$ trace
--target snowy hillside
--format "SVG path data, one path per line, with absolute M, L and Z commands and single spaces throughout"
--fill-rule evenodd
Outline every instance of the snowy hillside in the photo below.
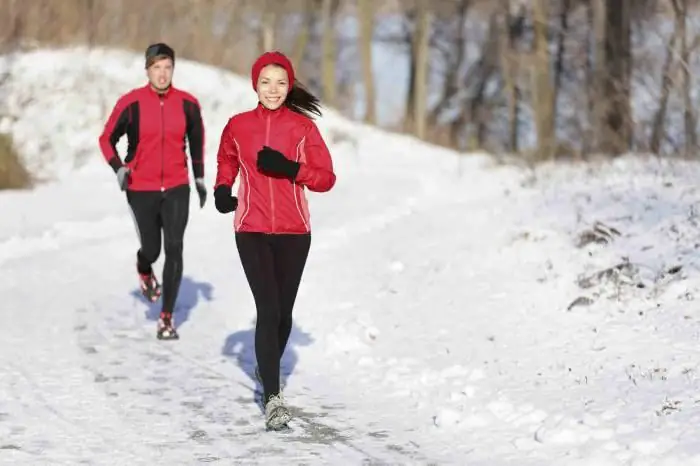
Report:
M 19 55 L 2 63 L 11 74 L 3 90 L 3 130 L 11 131 L 34 171 L 53 180 L 29 192 L 0 192 L 0 297 L 0 319 L 7 324 L 0 346 L 0 464 L 258 464 L 663 465 L 700 465 L 698 396 L 699 272 L 698 166 L 629 158 L 602 165 L 543 167 L 534 172 L 498 165 L 480 154 L 460 155 L 346 121 L 330 113 L 319 124 L 333 152 L 338 182 L 333 192 L 310 196 L 314 240 L 296 309 L 296 320 L 285 361 L 286 397 L 297 416 L 291 434 L 265 434 L 262 416 L 254 401 L 253 304 L 236 252 L 230 217 L 217 214 L 211 202 L 200 211 L 194 198 L 185 244 L 185 277 L 179 301 L 180 342 L 158 342 L 154 336 L 157 310 L 138 297 L 133 258 L 138 244 L 129 213 L 112 173 L 100 156 L 96 139 L 117 96 L 144 81 L 141 57 L 119 52 L 76 50 Z M 207 127 L 207 179 L 212 186 L 219 133 L 229 116 L 256 103 L 249 79 L 179 60 L 174 82 L 200 98 Z

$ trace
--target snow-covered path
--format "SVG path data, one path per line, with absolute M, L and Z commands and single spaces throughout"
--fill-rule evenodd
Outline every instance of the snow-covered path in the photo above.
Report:
M 30 220 L 18 209 L 9 223 L 32 233 L 20 238 L 13 236 L 0 245 L 2 261 L 0 292 L 22 306 L 10 315 L 11 337 L 0 342 L 2 361 L 11 369 L 2 376 L 7 393 L 0 397 L 4 448 L 15 461 L 49 458 L 56 463 L 84 460 L 97 464 L 190 464 L 195 461 L 254 462 L 278 459 L 297 463 L 311 460 L 383 463 L 401 459 L 423 462 L 433 459 L 411 436 L 410 422 L 387 425 L 371 412 L 358 386 L 362 373 L 335 370 L 326 356 L 340 344 L 321 330 L 309 334 L 296 327 L 286 359 L 287 395 L 297 414 L 297 428 L 292 434 L 262 434 L 262 416 L 253 396 L 255 386 L 249 375 L 253 367 L 252 300 L 238 263 L 228 218 L 214 212 L 211 204 L 203 211 L 193 208 L 186 244 L 186 267 L 179 310 L 182 341 L 162 343 L 153 338 L 157 306 L 149 306 L 137 296 L 132 264 L 137 240 L 127 210 L 115 193 L 112 178 L 96 175 L 103 166 L 95 164 L 76 174 L 65 188 L 63 202 L 70 202 L 69 186 L 82 185 L 91 189 L 91 209 L 84 206 L 86 221 L 72 220 L 52 225 L 51 218 Z M 366 191 L 367 197 L 345 195 L 354 185 L 340 183 L 334 200 L 319 204 L 313 213 L 318 219 L 308 277 L 299 298 L 299 322 L 324 320 L 323 307 L 304 311 L 304 303 L 324 301 L 330 314 L 339 303 L 326 293 L 318 277 L 330 277 L 329 270 L 342 270 L 340 253 L 410 214 L 411 196 L 421 198 L 417 203 L 429 205 L 436 195 L 401 181 L 400 172 L 393 178 L 385 172 L 364 180 L 392 188 L 379 203 L 371 201 L 377 191 Z M 32 195 L 31 202 L 46 205 L 56 201 L 55 186 L 47 186 Z M 301 356 L 295 345 L 321 341 Z M 9 205 L 25 194 L 16 193 L 3 198 Z M 40 429 L 26 429 L 27 423 L 40 422 Z M 367 297 L 358 289 L 357 297 L 361 302 Z
M 495 165 L 482 156 L 461 156 L 347 122 L 332 114 L 321 123 L 332 147 L 339 182 L 331 193 L 310 196 L 314 232 L 310 257 L 297 303 L 295 327 L 283 362 L 287 398 L 297 416 L 292 433 L 265 433 L 252 379 L 254 306 L 237 257 L 230 216 L 219 215 L 211 204 L 199 211 L 194 198 L 185 244 L 185 275 L 179 301 L 180 342 L 158 342 L 154 335 L 157 310 L 137 296 L 133 259 L 138 244 L 123 195 L 94 147 L 103 115 L 97 110 L 131 82 L 98 81 L 87 92 L 78 77 L 94 66 L 132 67 L 136 77 L 141 61 L 121 54 L 96 51 L 82 62 L 66 51 L 28 56 L 16 62 L 13 88 L 16 118 L 10 127 L 23 147 L 47 173 L 57 168 L 58 180 L 29 192 L 5 192 L 0 195 L 0 317 L 6 328 L 0 341 L 0 464 L 114 465 L 161 464 L 421 464 L 622 466 L 700 464 L 698 351 L 700 324 L 694 299 L 700 292 L 698 217 L 700 167 L 689 163 L 665 164 L 630 159 L 595 167 L 543 167 L 534 173 Z M 202 95 L 212 141 L 230 113 L 242 107 L 249 81 L 183 62 L 178 71 L 182 83 Z M 578 235 L 598 220 L 621 231 L 607 243 L 576 247 Z M 90 156 L 77 169 L 59 156 L 63 147 Z M 577 280 L 620 264 L 588 289 L 577 285 Z M 85 119 L 60 123 L 60 113 L 80 104 Z M 214 178 L 213 141 L 208 150 L 208 178 Z M 61 107 L 46 88 L 62 88 Z M 212 94 L 211 88 L 231 88 L 231 95 Z M 56 70 L 56 83 L 45 77 Z

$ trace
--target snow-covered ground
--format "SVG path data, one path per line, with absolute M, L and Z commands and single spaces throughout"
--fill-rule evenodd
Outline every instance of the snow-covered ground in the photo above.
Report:
M 201 211 L 194 200 L 185 246 L 185 276 L 179 302 L 180 342 L 159 342 L 154 337 L 156 310 L 138 297 L 133 260 L 138 243 L 129 213 L 112 173 L 100 156 L 96 139 L 117 95 L 144 82 L 141 56 L 79 49 L 24 54 L 2 64 L 12 72 L 3 91 L 3 130 L 11 131 L 35 173 L 54 180 L 29 191 L 0 193 L 0 318 L 6 325 L 0 343 L 0 464 L 296 464 L 643 465 L 700 465 L 698 356 L 700 317 L 695 299 L 700 289 L 698 165 L 637 157 L 586 166 L 544 166 L 534 171 L 499 165 L 479 154 L 460 155 L 353 123 L 329 113 L 319 124 L 333 152 L 339 182 L 333 192 L 309 195 L 315 239 L 297 304 L 295 327 L 285 359 L 286 396 L 297 416 L 291 433 L 265 433 L 252 379 L 254 306 L 237 257 L 229 216 L 218 215 L 211 202 Z M 256 102 L 248 79 L 179 60 L 175 84 L 196 94 L 203 105 L 208 137 L 207 178 L 212 185 L 219 134 L 228 117 Z

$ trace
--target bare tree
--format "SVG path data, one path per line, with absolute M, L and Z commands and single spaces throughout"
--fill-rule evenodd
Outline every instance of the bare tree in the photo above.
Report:
M 631 105 L 631 76 L 632 68 L 631 45 L 631 0 L 592 0 L 596 43 L 596 63 L 595 78 L 596 82 L 595 101 L 598 142 L 597 147 L 600 152 L 611 155 L 621 155 L 629 150 L 633 128 Z
M 314 9 L 314 0 L 303 0 L 301 7 L 301 23 L 296 38 L 292 55 L 293 64 L 301 64 L 305 56 L 312 31 L 314 23 L 314 17 L 313 13 Z
M 557 52 L 555 65 L 554 88 L 554 94 L 555 108 L 557 107 L 556 103 L 561 92 L 563 74 L 565 57 L 565 44 L 566 38 L 569 28 L 569 17 L 573 4 L 573 0 L 560 0 L 559 26 L 559 30 L 557 40 Z
M 537 136 L 537 159 L 546 160 L 553 157 L 555 146 L 555 113 L 553 85 L 550 68 L 551 64 L 548 39 L 548 17 L 546 0 L 533 0 L 534 38 L 534 49 L 531 69 L 532 87 L 532 105 L 535 117 Z
M 358 24 L 359 22 L 358 47 L 360 50 L 361 64 L 364 88 L 365 114 L 364 121 L 370 124 L 376 124 L 376 106 L 374 75 L 372 61 L 372 51 L 374 20 L 374 2 L 371 0 L 358 0 Z
M 443 83 L 440 98 L 430 111 L 428 118 L 428 125 L 433 127 L 438 125 L 438 120 L 455 102 L 462 88 L 460 82 L 463 76 L 465 64 L 467 57 L 466 53 L 468 24 L 467 19 L 472 0 L 456 0 L 455 9 L 446 15 L 436 16 L 434 20 L 434 48 L 443 63 L 444 71 Z
M 508 147 L 510 151 L 516 153 L 519 149 L 518 139 L 519 127 L 519 109 L 520 91 L 517 81 L 519 60 L 517 56 L 516 43 L 522 28 L 516 25 L 523 24 L 525 10 L 521 7 L 518 17 L 511 16 L 510 0 L 501 0 L 501 12 L 500 41 L 502 68 L 502 77 L 505 85 L 507 98 L 509 131 Z
M 426 134 L 427 110 L 427 97 L 429 64 L 429 45 L 432 15 L 430 8 L 429 10 L 428 0 L 419 0 L 418 8 L 416 33 L 414 37 L 416 54 L 416 75 L 414 85 L 414 96 L 415 98 L 413 111 L 414 133 L 418 138 L 424 138 Z
M 464 101 L 457 119 L 452 122 L 451 135 L 456 147 L 465 147 L 465 142 L 467 148 L 482 148 L 485 142 L 487 130 L 490 123 L 487 98 L 487 87 L 497 75 L 498 71 L 499 41 L 499 31 L 496 10 L 489 17 L 485 38 L 482 43 L 479 59 L 469 68 L 464 78 L 464 88 L 468 90 L 470 97 Z M 472 132 L 466 133 L 464 128 L 468 123 Z
M 334 21 L 334 0 L 321 0 L 321 4 L 322 26 L 323 30 L 322 37 L 322 75 L 323 97 L 326 102 L 329 106 L 337 106 L 337 95 L 336 88 L 337 84 L 336 75 L 336 45 Z
M 659 95 L 659 101 L 657 110 L 654 115 L 651 138 L 649 144 L 652 153 L 659 154 L 661 150 L 661 145 L 662 141 L 665 137 L 665 125 L 669 99 L 673 85 L 671 74 L 671 69 L 674 62 L 675 48 L 680 28 L 676 27 L 670 37 L 667 46 L 667 54 L 662 68 L 661 77 L 661 89 Z
M 275 47 L 276 11 L 273 4 L 275 0 L 265 0 L 262 15 L 261 40 L 261 46 L 262 52 L 272 51 Z
M 692 83 L 690 67 L 690 50 L 688 45 L 687 32 L 688 0 L 672 0 L 672 4 L 676 19 L 677 28 L 680 39 L 681 50 L 680 57 L 682 68 L 683 83 L 684 119 L 685 135 L 684 139 L 685 143 L 685 156 L 687 157 L 694 153 L 697 146 L 696 121 L 691 94 L 691 87 Z

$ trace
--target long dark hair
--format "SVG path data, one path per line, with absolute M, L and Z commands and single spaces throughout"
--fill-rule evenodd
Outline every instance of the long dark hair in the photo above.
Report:
M 306 87 L 297 80 L 289 91 L 284 104 L 286 106 L 293 111 L 301 114 L 310 119 L 314 119 L 313 115 L 322 116 L 321 109 L 321 104 L 319 99 L 306 89 Z

